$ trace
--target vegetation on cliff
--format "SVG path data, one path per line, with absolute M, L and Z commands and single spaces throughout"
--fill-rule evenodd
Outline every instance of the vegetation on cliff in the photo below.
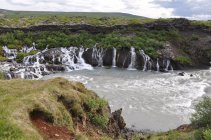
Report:
M 141 30 L 126 29 L 119 31 L 117 30 L 107 34 L 93 34 L 83 31 L 76 33 L 70 33 L 72 34 L 56 31 L 31 32 L 25 33 L 22 31 L 17 30 L 11 33 L 0 34 L 0 46 L 7 45 L 11 49 L 20 49 L 24 46 L 30 46 L 34 41 L 37 45 L 36 48 L 41 49 L 45 49 L 47 45 L 50 48 L 76 46 L 93 47 L 97 43 L 97 47 L 110 48 L 115 47 L 120 48 L 124 48 L 124 47 L 128 48 L 132 46 L 139 49 L 142 49 L 151 56 L 156 57 L 157 55 L 156 51 L 164 46 L 162 45 L 167 41 L 176 40 L 180 39 L 179 38 L 178 32 L 174 30 L 167 31 L 163 30 L 161 31 L 151 30 L 139 29 Z

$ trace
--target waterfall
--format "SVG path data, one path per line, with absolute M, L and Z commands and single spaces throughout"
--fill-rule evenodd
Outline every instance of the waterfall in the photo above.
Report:
M 85 63 L 85 61 L 83 57 L 82 57 L 84 52 L 84 48 L 82 47 L 80 48 L 79 49 L 79 53 L 77 59 L 78 69 L 86 69 L 91 70 L 94 68 L 90 65 Z
M 26 53 L 28 53 L 32 51 L 36 50 L 35 46 L 30 47 L 30 48 L 26 46 L 24 46 L 21 50 L 21 52 Z
M 116 48 L 113 47 L 113 56 L 112 63 L 112 67 L 116 67 Z
M 24 57 L 23 62 L 23 64 L 26 66 L 24 67 L 18 71 L 17 72 L 16 74 L 21 73 L 21 78 L 25 77 L 29 77 L 32 76 L 31 78 L 33 79 L 42 78 L 43 74 L 43 72 L 48 73 L 50 72 L 46 69 L 46 68 L 45 64 L 40 64 L 40 60 L 43 60 L 44 59 L 40 52 L 38 53 L 30 56 Z
M 158 58 L 157 61 L 156 67 L 158 72 L 160 71 L 160 68 Z
M 63 53 L 62 60 L 62 64 L 66 66 L 66 70 L 69 71 L 75 70 L 76 68 L 75 62 L 76 52 L 75 53 L 76 49 L 75 47 L 70 47 L 69 50 L 66 48 L 61 48 L 61 52 Z
M 92 60 L 96 60 L 98 64 L 99 67 L 102 67 L 103 65 L 103 58 L 105 51 L 103 48 L 99 48 L 99 50 L 96 46 L 95 44 L 95 46 L 92 50 Z
M 4 46 L 2 47 L 4 54 L 4 56 L 8 59 L 15 59 L 17 56 L 17 50 L 15 49 L 10 49 L 6 46 Z
M 58 58 L 63 60 L 61 60 L 62 64 L 66 66 L 66 69 L 67 71 L 78 70 L 86 69 L 91 70 L 93 69 L 91 65 L 85 63 L 85 61 L 82 56 L 83 56 L 84 50 L 84 48 L 83 47 L 79 48 L 79 49 L 78 56 L 76 52 L 78 49 L 77 47 L 70 47 L 69 49 L 63 48 L 61 48 L 61 53 L 62 51 L 61 57 Z
M 144 62 L 143 71 L 144 71 L 148 70 L 147 65 L 148 63 L 149 65 L 149 70 L 151 70 L 152 64 L 150 61 L 152 59 L 146 54 L 145 54 L 144 50 L 140 50 L 140 54 L 141 54 L 144 60 Z
M 128 67 L 128 70 L 136 70 L 135 66 L 136 64 L 136 55 L 135 48 L 131 47 L 130 53 L 131 55 L 131 61 Z
M 169 69 L 170 64 L 170 60 L 168 58 L 166 61 L 166 66 L 165 71 L 168 71 Z

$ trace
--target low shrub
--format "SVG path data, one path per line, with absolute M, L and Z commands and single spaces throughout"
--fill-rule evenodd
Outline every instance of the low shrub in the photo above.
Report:
M 182 56 L 178 56 L 178 58 L 177 56 L 175 60 L 181 63 L 182 64 L 186 64 L 190 65 L 192 62 L 192 60 L 188 57 Z
M 0 56 L 0 62 L 6 61 L 8 59 L 6 57 L 2 56 Z
M 19 63 L 21 63 L 24 58 L 24 57 L 32 55 L 34 55 L 38 52 L 36 51 L 32 51 L 28 53 L 18 52 L 17 55 L 16 61 Z
M 211 129 L 208 129 L 204 131 L 203 130 L 203 134 L 204 140 L 211 140 Z
M 203 100 L 198 103 L 195 107 L 196 112 L 192 115 L 191 121 L 194 126 L 198 128 L 211 128 L 211 99 L 207 97 L 204 97 Z
M 89 113 L 89 117 L 92 123 L 97 126 L 102 127 L 106 127 L 108 123 L 109 119 L 107 116 L 97 115 L 98 114 Z
M 106 105 L 108 105 L 107 101 L 103 100 L 105 99 L 97 98 L 88 98 L 86 101 L 86 103 L 88 107 L 91 111 L 95 111 L 99 109 L 103 109 Z

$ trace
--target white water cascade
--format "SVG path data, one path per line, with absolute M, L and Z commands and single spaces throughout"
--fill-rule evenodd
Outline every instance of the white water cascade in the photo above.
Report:
M 98 48 L 97 49 L 96 44 L 92 51 L 92 60 L 96 60 L 98 64 L 99 67 L 103 67 L 103 59 L 105 52 L 106 51 L 102 48 Z
M 160 71 L 159 60 L 157 58 L 157 61 L 156 68 L 158 72 Z
M 170 60 L 168 58 L 166 61 L 166 66 L 165 71 L 168 71 L 170 67 L 171 71 L 173 69 L 171 65 L 170 64 Z
M 86 69 L 91 70 L 93 69 L 91 65 L 85 63 L 85 61 L 82 56 L 83 56 L 84 50 L 84 48 L 79 48 L 78 56 L 77 53 L 78 48 L 76 47 L 69 47 L 71 48 L 66 49 L 68 48 L 61 48 L 61 52 L 64 53 L 60 55 L 62 56 L 58 58 L 60 59 L 58 60 L 63 59 L 61 60 L 62 64 L 66 66 L 66 71 L 79 70 L 81 70 Z
M 136 55 L 135 48 L 131 47 L 130 54 L 131 52 L 131 61 L 128 67 L 128 70 L 136 70 L 135 66 L 136 64 Z
M 17 50 L 15 49 L 10 49 L 6 46 L 4 46 L 2 47 L 4 54 L 4 55 L 6 58 L 12 60 L 10 59 L 15 59 L 17 56 Z
M 30 47 L 24 46 L 21 50 L 21 52 L 26 53 L 28 53 L 32 51 L 36 50 L 35 46 Z
M 43 73 L 49 73 L 49 71 L 47 70 L 45 65 L 44 64 L 40 64 L 40 60 L 44 60 L 44 58 L 42 57 L 40 52 L 36 54 L 31 56 L 28 56 L 23 59 L 23 63 L 25 66 L 26 67 L 22 69 L 21 68 L 19 72 L 21 72 L 21 78 L 23 78 L 29 75 L 33 75 L 32 79 L 38 79 L 42 78 Z
M 92 66 L 86 63 L 85 62 L 84 58 L 82 57 L 84 52 L 84 48 L 80 47 L 82 48 L 79 48 L 79 51 L 77 59 L 78 69 L 83 70 L 81 69 L 85 69 L 92 70 L 94 68 Z
M 152 59 L 146 54 L 145 54 L 144 50 L 140 50 L 140 54 L 141 54 L 144 60 L 144 62 L 143 71 L 144 71 L 148 70 L 147 65 L 149 65 L 149 70 L 151 70 L 152 64 L 150 60 Z
M 113 56 L 112 63 L 112 67 L 116 67 L 116 52 L 117 52 L 116 48 L 113 47 Z
M 62 60 L 62 64 L 65 65 L 67 71 L 71 71 L 77 69 L 76 64 L 75 66 L 75 62 L 76 52 L 75 54 L 76 48 L 74 47 L 70 47 L 69 49 L 65 48 L 61 48 L 61 52 L 63 53 Z

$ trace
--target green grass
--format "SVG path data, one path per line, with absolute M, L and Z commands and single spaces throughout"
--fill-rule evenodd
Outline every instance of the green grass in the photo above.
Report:
M 86 100 L 91 98 L 99 100 L 93 92 L 86 89 L 82 84 L 75 82 L 70 82 L 60 78 L 51 80 L 45 81 L 17 80 L 9 80 L 11 81 L 4 80 L 0 80 L 0 139 L 11 140 L 15 139 L 28 140 L 35 140 L 42 139 L 43 135 L 41 135 L 33 125 L 30 120 L 30 113 L 36 110 L 42 111 L 50 117 L 54 125 L 65 126 L 70 130 L 68 131 L 75 133 L 77 136 L 76 125 L 76 117 L 73 113 L 72 109 L 79 112 L 84 116 L 83 119 L 87 118 L 86 116 L 91 113 L 97 116 L 98 115 L 106 116 L 109 112 L 108 106 L 104 106 L 100 114 L 96 112 L 88 111 L 88 112 L 84 109 L 84 105 Z M 98 125 L 104 124 L 98 118 L 95 122 L 101 122 Z M 89 124 L 89 128 L 87 131 L 91 130 L 94 132 L 98 132 L 92 129 Z M 73 103 L 73 107 L 72 105 L 68 107 L 66 103 Z M 59 99 L 60 97 L 64 98 L 61 102 Z M 89 132 L 79 132 L 83 134 Z M 98 128 L 103 127 L 102 125 Z
M 19 129 L 18 128 L 18 127 L 13 124 L 12 124 L 9 122 L 5 120 L 0 120 L 0 139 L 3 140 L 12 140 L 19 139 L 23 139 L 23 132 Z
M 4 80 L 5 78 L 4 73 L 0 71 L 0 80 Z
M 178 56 L 178 58 L 177 56 L 175 60 L 181 63 L 182 64 L 191 65 L 192 64 L 192 60 L 188 57 L 184 56 Z
M 7 27 L 28 27 L 30 26 L 55 24 L 59 25 L 78 24 L 82 24 L 101 25 L 112 26 L 114 25 L 125 24 L 144 23 L 154 21 L 153 19 L 146 18 L 129 14 L 123 13 L 116 13 L 86 12 L 44 12 L 24 11 L 14 11 L 0 10 L 0 26 Z

